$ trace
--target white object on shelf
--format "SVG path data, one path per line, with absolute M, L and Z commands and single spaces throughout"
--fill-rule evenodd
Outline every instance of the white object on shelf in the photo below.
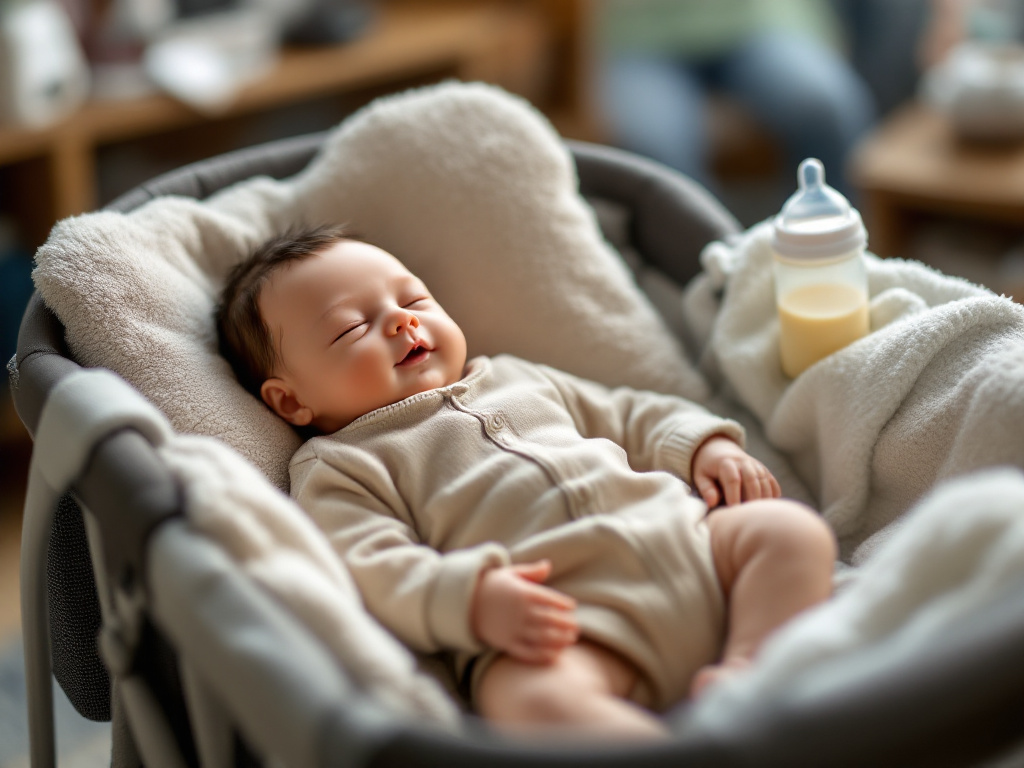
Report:
M 271 67 L 278 53 L 280 28 L 278 21 L 269 14 L 253 9 L 239 10 L 210 14 L 174 24 L 147 48 L 144 58 L 145 69 L 151 79 L 170 94 L 200 111 L 214 115 L 226 109 L 244 85 L 261 76 Z
M 89 69 L 81 50 L 73 27 L 64 9 L 56 0 L 30 0 L 26 2 L 8 3 L 0 12 L 0 121 L 33 127 L 46 127 L 69 115 L 83 103 L 89 93 Z
M 950 53 L 945 60 L 927 73 L 923 83 L 924 98 L 948 114 L 957 133 L 966 138 L 981 140 L 1011 140 L 1024 138 L 1024 47 L 1016 43 L 992 43 L 972 41 L 961 44 Z

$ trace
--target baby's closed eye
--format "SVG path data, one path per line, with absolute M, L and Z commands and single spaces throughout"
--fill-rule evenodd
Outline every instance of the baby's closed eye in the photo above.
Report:
M 359 337 L 364 332 L 368 324 L 366 321 L 355 321 L 355 322 L 344 327 L 337 335 L 332 342 L 332 344 L 346 337 L 352 340 Z

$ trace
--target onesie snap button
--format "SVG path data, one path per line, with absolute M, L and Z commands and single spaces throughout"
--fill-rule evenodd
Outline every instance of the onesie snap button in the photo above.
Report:
M 498 415 L 496 415 L 489 418 L 489 426 L 492 430 L 497 431 L 501 431 L 507 425 L 503 417 Z

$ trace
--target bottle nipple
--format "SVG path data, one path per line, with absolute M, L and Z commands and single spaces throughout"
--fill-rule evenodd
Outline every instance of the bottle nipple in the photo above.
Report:
M 836 257 L 866 245 L 866 233 L 859 214 L 842 194 L 825 183 L 824 165 L 817 158 L 807 158 L 800 165 L 798 171 L 799 190 L 786 201 L 774 222 L 772 243 L 776 253 L 785 257 L 799 259 Z

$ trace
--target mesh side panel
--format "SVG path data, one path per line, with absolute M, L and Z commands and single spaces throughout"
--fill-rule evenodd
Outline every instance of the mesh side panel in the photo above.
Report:
M 98 596 L 88 551 L 84 522 L 80 508 L 68 494 L 59 501 L 49 544 L 47 565 L 50 632 L 54 675 L 76 710 L 85 718 L 96 721 L 110 721 L 110 678 L 99 656 L 97 641 L 101 620 Z

